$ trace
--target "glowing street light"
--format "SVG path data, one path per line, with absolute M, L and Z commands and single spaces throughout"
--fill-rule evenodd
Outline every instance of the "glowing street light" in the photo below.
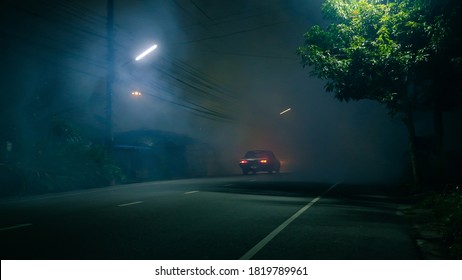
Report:
M 135 60 L 138 61 L 140 60 L 153 51 L 157 48 L 157 45 L 154 45 L 152 46 L 136 57 Z
M 282 115 L 292 110 L 290 109 L 292 108 L 289 108 L 285 110 L 281 112 L 280 111 L 280 115 Z
M 134 96 L 141 96 L 142 94 L 142 93 L 138 91 L 135 91 L 131 92 L 131 95 Z

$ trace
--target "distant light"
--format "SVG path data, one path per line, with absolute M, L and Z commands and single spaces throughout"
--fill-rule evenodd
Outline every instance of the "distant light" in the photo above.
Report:
M 289 108 L 285 110 L 281 112 L 280 111 L 280 115 L 281 115 L 290 111 L 291 111 L 291 108 Z
M 140 96 L 143 94 L 141 92 L 137 91 L 133 91 L 131 94 L 131 95 L 136 96 Z
M 148 54 L 157 48 L 157 45 L 154 45 L 152 46 L 148 49 L 135 58 L 136 62 L 137 61 L 143 58 Z

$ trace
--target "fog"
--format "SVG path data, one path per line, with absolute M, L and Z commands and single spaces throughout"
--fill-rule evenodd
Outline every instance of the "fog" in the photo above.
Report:
M 187 136 L 209 144 L 218 152 L 224 174 L 240 174 L 237 162 L 248 149 L 271 149 L 282 162 L 282 172 L 301 172 L 313 180 L 324 181 L 393 182 L 402 178 L 408 163 L 408 147 L 405 127 L 400 120 L 391 118 L 383 106 L 369 101 L 341 103 L 323 89 L 323 82 L 309 75 L 309 69 L 303 69 L 295 49 L 303 43 L 303 34 L 314 24 L 323 24 L 320 12 L 321 1 L 282 0 L 266 1 L 157 1 L 145 0 L 131 1 L 115 0 L 115 79 L 113 87 L 113 133 L 144 129 L 167 131 Z M 14 120 L 14 128 L 23 140 L 38 136 L 40 132 L 31 127 L 31 120 L 44 119 L 57 115 L 92 124 L 97 130 L 104 127 L 106 61 L 105 18 L 106 1 L 42 0 L 38 1 L 8 1 L 1 4 L 2 42 L 1 61 L 3 66 L 1 86 L 3 119 Z M 132 60 L 135 56 L 154 43 L 160 47 L 139 63 Z M 134 89 L 143 93 L 139 98 L 129 95 Z M 291 111 L 280 115 L 288 107 Z

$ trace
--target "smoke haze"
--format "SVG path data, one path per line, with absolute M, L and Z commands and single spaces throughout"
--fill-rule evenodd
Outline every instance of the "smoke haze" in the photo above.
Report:
M 393 182 L 403 176 L 408 156 L 407 136 L 404 125 L 397 119 L 390 118 L 385 108 L 378 104 L 368 101 L 341 103 L 325 92 L 322 81 L 308 75 L 309 69 L 303 69 L 295 52 L 297 47 L 303 44 L 303 34 L 314 24 L 323 24 L 320 11 L 321 0 L 311 1 L 234 1 L 131 1 L 115 0 L 115 64 L 116 78 L 114 84 L 113 119 L 115 133 L 144 129 L 154 129 L 182 134 L 211 145 L 219 152 L 224 174 L 236 174 L 240 172 L 237 161 L 249 149 L 271 149 L 283 163 L 282 172 L 302 172 L 313 180 L 334 181 Z M 0 58 L 3 66 L 1 88 L 3 104 L 15 104 L 3 111 L 2 118 L 13 120 L 22 139 L 36 137 L 41 131 L 33 131 L 31 121 L 58 115 L 92 124 L 96 130 L 104 128 L 106 60 L 106 1 L 43 1 L 7 1 L 2 4 L 1 15 L 2 49 Z M 133 57 L 154 43 L 159 44 L 159 48 L 139 63 L 133 61 Z M 135 90 L 142 92 L 142 96 L 134 97 L 130 93 Z M 278 114 L 288 107 L 292 110 L 282 115 Z

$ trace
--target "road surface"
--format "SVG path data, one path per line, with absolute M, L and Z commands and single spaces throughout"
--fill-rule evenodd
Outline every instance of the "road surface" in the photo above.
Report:
M 420 254 L 410 234 L 410 227 L 396 211 L 398 206 L 391 198 L 386 196 L 387 190 L 370 185 L 361 186 L 342 183 L 314 183 L 299 179 L 289 174 L 258 175 L 150 182 L 63 193 L 2 200 L 0 204 L 0 259 L 146 259 L 157 260 L 180 259 L 184 260 L 225 259 L 316 259 L 320 260 L 339 259 L 420 259 Z

